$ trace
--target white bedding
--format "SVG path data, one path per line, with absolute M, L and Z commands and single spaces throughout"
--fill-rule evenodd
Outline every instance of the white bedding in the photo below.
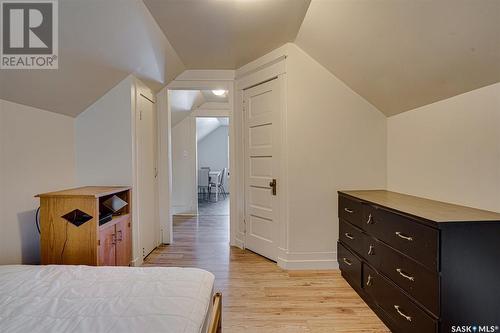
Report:
M 213 274 L 203 270 L 192 268 L 175 268 L 153 267 L 144 268 L 69 266 L 40 266 L 10 265 L 0 267 L 0 332 L 149 332 L 178 333 L 200 333 L 204 328 L 211 301 L 214 279 Z

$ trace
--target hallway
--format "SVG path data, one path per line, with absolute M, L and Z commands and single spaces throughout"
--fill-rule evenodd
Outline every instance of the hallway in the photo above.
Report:
M 229 210 L 230 200 L 228 193 L 225 198 L 219 195 L 219 200 L 215 202 L 216 201 L 208 201 L 203 198 L 198 198 L 198 214 L 204 216 L 217 216 L 219 215 L 228 216 L 230 212 Z
M 228 230 L 229 216 L 174 216 L 174 241 L 172 245 L 161 246 L 146 258 L 144 266 L 163 266 L 196 267 L 208 270 L 216 276 L 215 290 L 223 292 L 223 328 L 226 333 L 280 332 L 284 333 L 315 332 L 321 333 L 348 332 L 363 332 L 377 333 L 390 332 L 361 299 L 348 285 L 338 271 L 284 271 L 274 263 L 252 252 L 230 247 Z

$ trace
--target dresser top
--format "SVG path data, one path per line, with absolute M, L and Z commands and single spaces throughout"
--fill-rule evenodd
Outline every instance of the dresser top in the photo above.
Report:
M 44 198 L 49 197 L 92 197 L 97 198 L 108 195 L 125 191 L 126 191 L 132 188 L 125 186 L 85 186 L 87 187 L 82 187 L 63 190 L 62 191 L 50 192 L 36 195 L 36 197 Z
M 378 205 L 432 221 L 439 223 L 454 222 L 487 221 L 500 221 L 500 213 L 477 209 L 438 201 L 418 197 L 384 190 L 360 190 L 358 191 L 339 191 L 339 193 L 354 197 Z

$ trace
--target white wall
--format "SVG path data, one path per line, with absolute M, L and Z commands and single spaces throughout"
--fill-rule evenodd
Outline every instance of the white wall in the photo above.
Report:
M 197 214 L 196 165 L 196 117 L 188 116 L 181 121 L 172 128 L 171 138 L 172 150 L 172 214 Z
M 388 189 L 394 191 L 500 212 L 500 83 L 492 85 L 428 105 L 388 118 Z
M 219 127 L 206 136 L 198 142 L 197 151 L 198 168 L 203 167 L 209 167 L 213 170 L 221 170 L 224 168 L 229 168 L 228 145 L 229 136 L 228 126 L 219 126 Z
M 39 246 L 39 237 L 35 225 L 35 211 L 39 204 L 39 200 L 33 196 L 41 193 L 75 186 L 74 125 L 74 119 L 70 117 L 27 106 L 0 100 L 0 264 L 29 263 L 38 263 L 40 259 Z
M 129 76 L 108 92 L 77 117 L 75 122 L 76 144 L 77 177 L 79 185 L 132 185 L 133 181 L 132 134 L 132 93 L 133 77 Z
M 287 108 L 286 117 L 287 137 L 288 203 L 288 259 L 306 262 L 312 260 L 310 267 L 334 267 L 336 262 L 336 242 L 338 238 L 337 191 L 349 189 L 369 189 L 384 188 L 386 184 L 386 117 L 373 106 L 353 91 L 312 58 L 294 44 L 290 44 L 287 61 Z

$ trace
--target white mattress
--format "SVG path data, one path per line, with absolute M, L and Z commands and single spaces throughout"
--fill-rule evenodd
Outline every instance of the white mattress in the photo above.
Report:
M 12 266 L 0 266 L 0 332 L 128 332 L 199 333 L 203 331 L 210 307 L 214 280 L 213 274 L 203 270 L 192 268 L 175 268 L 153 267 L 144 268 L 69 266 L 35 266 L 16 265 Z

